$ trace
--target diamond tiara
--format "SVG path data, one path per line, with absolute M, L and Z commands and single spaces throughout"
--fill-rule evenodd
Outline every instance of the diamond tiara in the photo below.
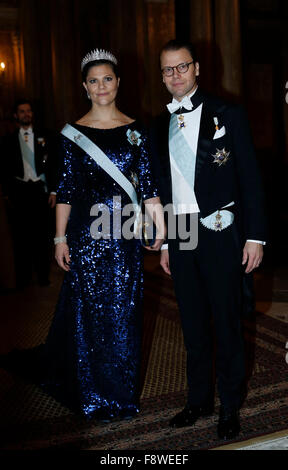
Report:
M 81 63 L 81 70 L 82 72 L 86 64 L 92 61 L 99 60 L 106 60 L 111 62 L 117 65 L 117 60 L 115 56 L 111 53 L 102 49 L 95 49 L 95 50 L 88 53 L 83 59 Z

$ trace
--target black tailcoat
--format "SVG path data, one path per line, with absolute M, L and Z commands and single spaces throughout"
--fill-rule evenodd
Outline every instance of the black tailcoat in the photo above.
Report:
M 4 137 L 1 143 L 1 181 L 4 195 L 8 197 L 7 209 L 13 235 L 17 285 L 21 286 L 26 284 L 30 279 L 35 268 L 39 282 L 44 284 L 48 282 L 48 278 L 50 262 L 51 240 L 51 232 L 53 226 L 52 215 L 48 203 L 48 193 L 56 191 L 57 171 L 57 161 L 54 136 L 50 132 L 37 129 L 34 130 L 34 148 L 35 168 L 37 176 L 44 174 L 46 179 L 46 186 L 42 181 L 30 182 L 21 181 L 24 176 L 24 167 L 19 138 L 19 130 Z

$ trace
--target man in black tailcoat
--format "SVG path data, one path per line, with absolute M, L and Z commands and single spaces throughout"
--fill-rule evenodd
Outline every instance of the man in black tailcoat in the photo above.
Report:
M 200 73 L 200 67 L 192 45 L 174 40 L 166 44 L 162 50 L 160 58 L 163 81 L 173 98 L 166 112 L 157 118 L 152 133 L 152 150 L 154 165 L 159 178 L 160 194 L 163 206 L 172 205 L 174 213 L 169 212 L 167 245 L 163 246 L 161 253 L 161 264 L 165 272 L 172 275 L 175 291 L 180 313 L 187 355 L 187 376 L 189 392 L 186 407 L 170 421 L 170 427 L 192 426 L 198 418 L 212 414 L 214 407 L 213 367 L 212 363 L 213 347 L 211 323 L 213 323 L 216 341 L 216 370 L 219 396 L 221 404 L 218 425 L 219 438 L 228 439 L 237 436 L 240 430 L 239 410 L 243 397 L 243 389 L 245 374 L 241 316 L 243 305 L 243 276 L 248 276 L 261 263 L 266 236 L 263 202 L 263 193 L 246 117 L 241 107 L 225 103 L 220 99 L 208 96 L 198 88 L 197 79 Z M 183 243 L 183 222 L 190 236 Z
M 30 102 L 26 100 L 20 100 L 15 104 L 14 114 L 18 127 L 15 132 L 4 137 L 1 146 L 1 182 L 3 186 L 3 194 L 7 197 L 9 217 L 11 223 L 14 246 L 17 287 L 23 287 L 29 283 L 34 267 L 40 285 L 44 286 L 49 284 L 51 227 L 48 226 L 51 219 L 51 209 L 55 207 L 56 199 L 56 158 L 52 143 L 52 135 L 33 126 L 33 110 Z

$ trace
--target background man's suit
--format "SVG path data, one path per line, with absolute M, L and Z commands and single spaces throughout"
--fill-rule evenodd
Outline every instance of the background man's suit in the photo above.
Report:
M 4 195 L 8 197 L 8 210 L 12 228 L 15 250 L 16 274 L 18 285 L 27 284 L 32 274 L 32 266 L 34 266 L 39 282 L 44 285 L 48 282 L 50 255 L 51 226 L 49 227 L 50 216 L 48 202 L 48 194 L 56 190 L 56 158 L 52 136 L 45 131 L 33 129 L 34 137 L 34 157 L 35 171 L 37 178 L 42 175 L 43 181 L 23 181 L 24 173 L 24 168 L 19 137 L 19 129 L 4 138 L 1 148 L 1 166 L 2 172 L 1 179 Z
M 240 319 L 243 302 L 242 280 L 243 276 L 242 259 L 242 252 L 246 239 L 266 241 L 265 219 L 263 205 L 263 194 L 258 170 L 246 118 L 240 107 L 226 104 L 219 99 L 207 96 L 199 88 L 192 97 L 193 111 L 203 102 L 196 158 L 194 191 L 200 211 L 199 218 L 203 218 L 222 208 L 233 201 L 235 205 L 228 209 L 234 212 L 235 218 L 233 224 L 221 231 L 214 231 L 198 223 L 198 247 L 193 251 L 179 251 L 179 239 L 169 239 L 169 225 L 168 230 L 169 258 L 171 271 L 180 312 L 187 354 L 187 373 L 189 389 L 188 404 L 197 406 L 213 401 L 212 362 L 212 342 L 207 333 L 212 315 L 216 336 L 218 388 L 222 405 L 228 408 L 239 407 L 242 397 L 242 388 L 245 374 L 244 363 L 243 344 Z M 169 152 L 169 125 L 171 116 L 168 111 L 157 118 L 152 133 L 152 151 L 155 170 L 159 178 L 160 193 L 162 205 L 172 204 L 172 185 Z M 226 163 L 221 165 L 214 161 L 216 152 L 224 149 L 230 153 Z M 214 139 L 216 130 L 215 121 L 220 129 L 225 128 L 225 134 L 218 139 Z

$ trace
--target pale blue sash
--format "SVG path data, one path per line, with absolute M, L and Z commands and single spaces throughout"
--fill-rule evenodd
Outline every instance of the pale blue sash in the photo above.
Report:
M 30 165 L 36 175 L 35 161 L 34 154 L 28 145 L 20 135 L 19 134 L 19 139 L 21 151 L 23 158 L 26 162 L 27 163 Z
M 134 233 L 138 232 L 139 223 L 141 215 L 141 206 L 138 202 L 137 194 L 133 185 L 99 147 L 86 136 L 69 124 L 66 124 L 60 133 L 75 143 L 90 156 L 91 156 L 96 163 L 116 181 L 123 190 L 127 193 L 131 200 L 135 210 L 136 218 L 134 224 Z
M 169 146 L 170 152 L 175 159 L 178 167 L 189 186 L 194 190 L 195 172 L 196 155 L 194 153 L 183 135 L 181 130 L 178 125 L 178 120 L 176 114 L 172 114 L 170 119 L 169 136 Z
M 46 183 L 46 179 L 44 174 L 37 176 L 36 168 L 35 163 L 35 155 L 34 153 L 27 144 L 19 133 L 19 139 L 20 147 L 23 159 L 32 169 L 35 176 L 33 180 L 34 181 L 38 180 L 37 181 L 41 179 L 44 183 Z

